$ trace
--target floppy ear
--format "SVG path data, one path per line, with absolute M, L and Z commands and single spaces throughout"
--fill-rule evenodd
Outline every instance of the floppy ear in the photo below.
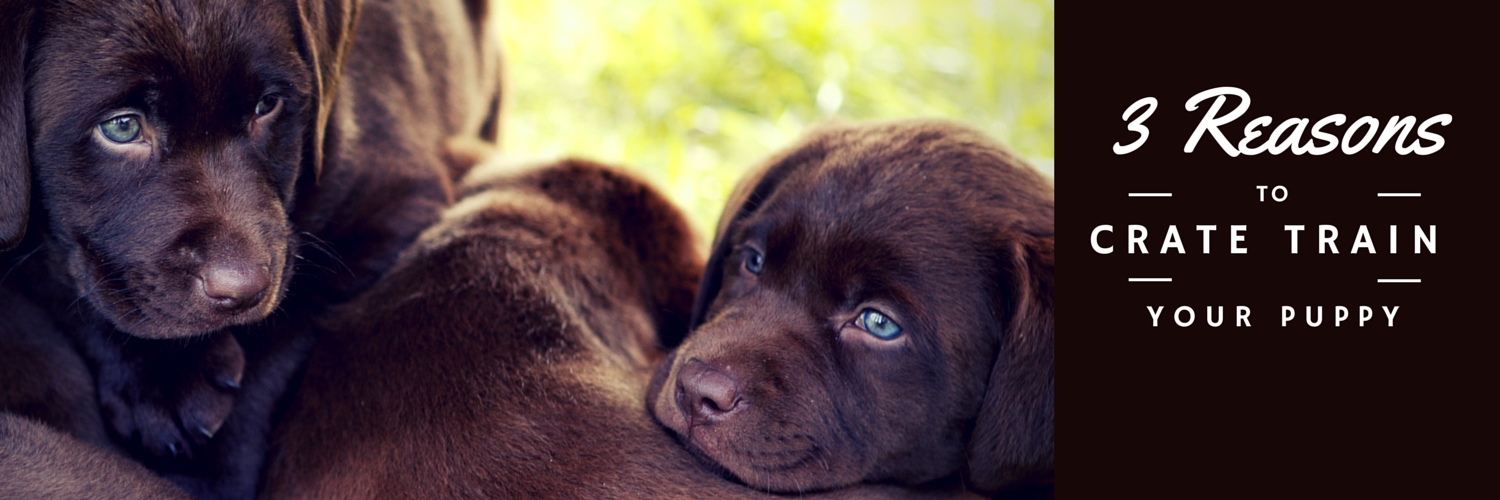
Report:
M 722 283 L 723 263 L 731 249 L 727 234 L 731 228 L 737 226 L 738 222 L 758 208 L 759 203 L 779 182 L 767 182 L 766 176 L 772 164 L 768 163 L 762 167 L 751 172 L 737 185 L 721 215 L 711 251 L 697 289 L 687 333 L 691 332 L 704 321 L 707 307 L 717 295 Z M 669 347 L 674 347 L 684 339 L 674 339 L 674 342 L 663 341 Z
M 772 158 L 761 167 L 751 170 L 739 184 L 731 195 L 724 211 L 721 215 L 712 249 L 698 288 L 689 325 L 689 333 L 703 322 L 708 308 L 718 294 L 722 283 L 724 261 L 733 250 L 730 239 L 742 220 L 749 215 L 755 213 L 787 177 L 798 168 L 812 165 L 822 160 L 827 149 L 815 141 L 809 140 Z
M 24 235 L 29 214 L 30 185 L 29 145 L 25 101 L 26 68 L 31 18 L 34 12 L 33 2 L 7 2 L 0 10 L 0 153 L 0 207 L 0 251 L 9 250 L 19 243 Z
M 995 314 L 1006 314 L 997 358 L 989 376 L 986 392 L 969 446 L 969 483 L 974 490 L 992 493 L 1009 487 L 1052 481 L 1054 468 L 1054 248 L 1054 237 L 1023 235 L 1001 248 L 1002 268 L 1009 268 L 1010 277 L 1000 276 L 1001 292 L 996 294 Z
M 297 0 L 297 9 L 301 24 L 300 32 L 302 57 L 313 69 L 313 78 L 316 115 L 311 133 L 312 137 L 306 146 L 310 151 L 304 151 L 304 158 L 311 158 L 315 180 L 321 176 L 326 131 L 344 64 L 344 59 L 352 42 L 358 7 L 358 0 Z

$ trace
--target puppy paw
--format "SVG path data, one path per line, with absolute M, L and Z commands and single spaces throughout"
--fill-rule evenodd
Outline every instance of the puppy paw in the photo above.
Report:
M 140 449 L 155 457 L 191 459 L 195 450 L 207 445 L 229 416 L 238 395 L 245 362 L 243 351 L 233 334 L 219 333 L 203 339 L 192 340 L 185 344 L 179 340 L 166 341 L 130 339 L 118 344 L 119 356 L 101 364 L 98 374 L 101 405 L 105 417 L 118 435 L 132 447 Z

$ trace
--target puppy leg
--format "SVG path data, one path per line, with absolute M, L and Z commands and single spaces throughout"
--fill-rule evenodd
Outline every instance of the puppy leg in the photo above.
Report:
M 152 340 L 129 338 L 124 333 L 114 333 L 85 344 L 98 364 L 96 370 L 101 408 L 106 419 L 120 437 L 157 457 L 192 458 L 194 447 L 201 448 L 217 433 L 235 404 L 245 364 L 244 353 L 233 335 L 222 332 L 184 343 L 179 340 Z

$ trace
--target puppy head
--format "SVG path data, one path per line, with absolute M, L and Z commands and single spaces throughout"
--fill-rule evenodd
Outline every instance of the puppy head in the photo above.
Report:
M 740 186 L 723 217 L 691 320 L 696 329 L 656 374 L 647 397 L 652 413 L 700 457 L 751 486 L 781 492 L 820 490 L 862 482 L 920 483 L 962 474 L 976 490 L 987 491 L 1046 477 L 1052 467 L 1052 368 L 1051 285 L 1053 224 L 1051 187 L 1037 173 L 973 130 L 941 121 L 907 121 L 823 129 L 772 161 Z
M 0 161 L 0 191 L 24 189 L 30 169 L 43 217 L 35 221 L 47 229 L 48 251 L 59 258 L 73 287 L 120 330 L 147 338 L 185 337 L 262 319 L 276 307 L 290 278 L 295 246 L 289 216 L 302 168 L 316 169 L 333 78 L 327 61 L 337 61 L 353 10 L 346 3 L 262 2 L 100 2 L 65 0 L 40 6 L 7 37 L 18 37 L 23 44 L 6 44 L 7 67 L 0 81 L 4 113 L 0 133 L 7 150 L 23 153 Z M 0 244 L 26 223 L 28 207 L 7 197 L 0 220 Z

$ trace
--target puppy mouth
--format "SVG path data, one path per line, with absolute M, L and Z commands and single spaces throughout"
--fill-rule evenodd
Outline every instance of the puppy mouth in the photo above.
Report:
M 129 268 L 111 273 L 104 264 L 93 265 L 92 286 L 83 290 L 83 296 L 109 319 L 116 329 L 137 337 L 156 339 L 186 338 L 207 334 L 227 327 L 257 322 L 268 316 L 279 307 L 292 273 L 295 247 L 290 240 L 279 252 L 275 252 L 267 273 L 269 281 L 264 290 L 254 298 L 256 305 L 228 310 L 214 306 L 204 292 L 203 277 L 179 271 L 161 270 L 144 271 Z M 106 262 L 89 255 L 83 255 L 90 262 Z
M 828 458 L 829 454 L 814 443 L 798 448 L 760 450 L 724 447 L 718 452 L 712 450 L 698 439 L 686 438 L 682 440 L 696 458 L 710 469 L 729 479 L 763 491 L 787 493 L 802 493 L 837 487 L 840 485 L 829 481 L 834 470 Z
M 825 471 L 829 467 L 823 458 L 824 452 L 813 442 L 804 447 L 775 449 L 755 449 L 745 446 L 755 443 L 738 443 L 732 438 L 715 433 L 711 434 L 705 433 L 703 426 L 693 426 L 686 432 L 673 431 L 680 444 L 705 466 L 728 479 L 735 480 L 750 486 L 763 489 L 772 488 L 776 474 L 794 474 L 820 464 Z
M 803 434 L 775 435 L 755 431 L 760 427 L 754 422 L 696 422 L 690 417 L 674 412 L 682 419 L 680 427 L 669 426 L 682 445 L 706 467 L 727 478 L 757 489 L 780 492 L 803 492 L 830 487 L 821 477 L 832 470 L 829 458 L 831 454 L 812 436 Z
M 851 484 L 859 479 L 859 460 L 851 461 L 841 444 L 848 440 L 837 434 L 824 434 L 814 420 L 797 419 L 797 414 L 765 413 L 774 410 L 765 404 L 742 408 L 728 418 L 696 418 L 682 407 L 678 387 L 679 370 L 664 367 L 659 369 L 647 393 L 652 413 L 704 467 L 727 479 L 763 491 L 785 493 L 802 493 L 829 489 Z M 687 356 L 680 349 L 665 363 L 673 363 L 677 357 Z
M 809 467 L 815 459 L 821 456 L 816 445 L 810 447 L 792 450 L 772 450 L 766 451 L 744 450 L 734 450 L 733 454 L 742 460 L 737 460 L 741 466 L 763 473 L 779 473 L 792 471 Z

